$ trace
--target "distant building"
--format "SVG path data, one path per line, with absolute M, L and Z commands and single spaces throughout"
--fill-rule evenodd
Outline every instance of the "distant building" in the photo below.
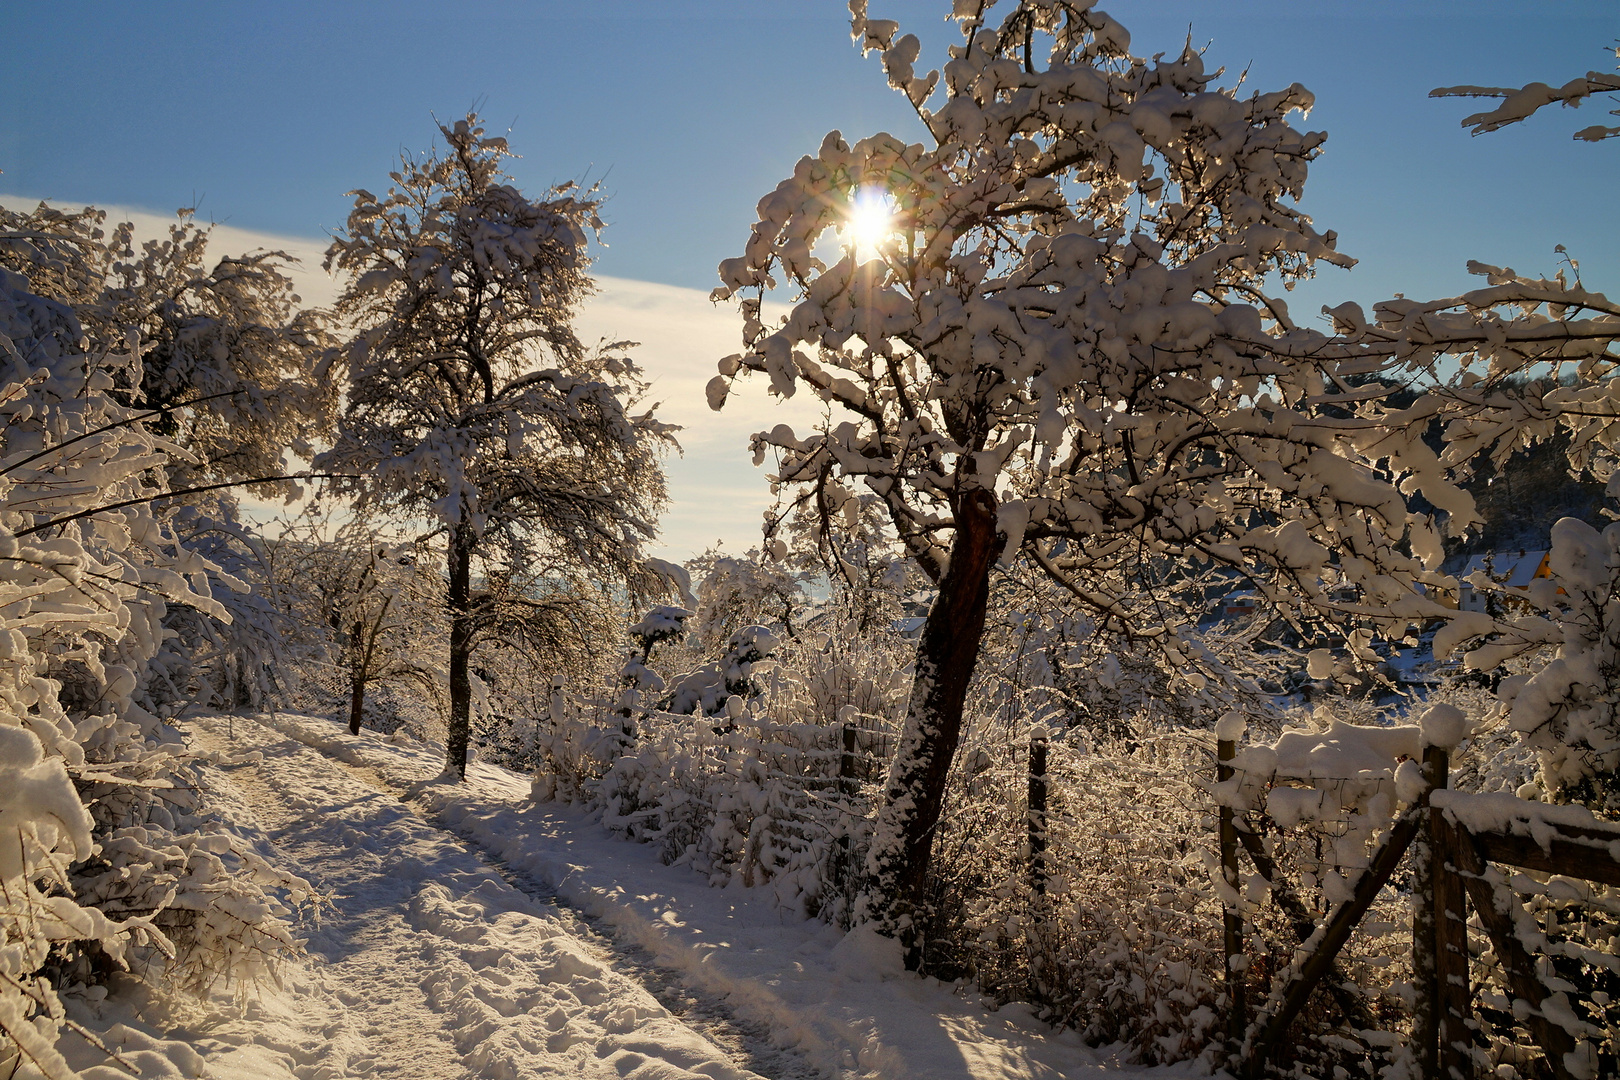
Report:
M 1495 552 L 1472 557 L 1456 575 L 1459 582 L 1457 606 L 1462 611 L 1486 612 L 1489 592 L 1476 589 L 1468 578 L 1481 571 L 1489 578 L 1510 589 L 1527 591 L 1532 580 L 1549 577 L 1549 551 L 1522 551 L 1515 552 Z
M 1237 591 L 1215 599 L 1210 608 L 1210 615 L 1220 619 L 1234 619 L 1253 615 L 1258 608 L 1260 600 L 1257 594 L 1252 591 Z
M 890 621 L 890 631 L 904 638 L 918 638 L 927 620 L 925 616 L 913 616 Z

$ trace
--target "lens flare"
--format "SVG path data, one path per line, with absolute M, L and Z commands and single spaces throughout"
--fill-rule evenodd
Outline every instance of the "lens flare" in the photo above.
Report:
M 859 191 L 851 202 L 848 213 L 846 235 L 857 262 L 863 262 L 880 257 L 882 249 L 892 236 L 895 229 L 893 199 L 879 189 L 866 188 Z

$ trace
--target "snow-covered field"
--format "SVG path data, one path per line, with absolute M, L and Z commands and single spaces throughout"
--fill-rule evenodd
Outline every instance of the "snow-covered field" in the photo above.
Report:
M 437 783 L 442 752 L 419 744 L 394 745 L 368 732 L 357 739 L 328 719 L 282 715 L 253 718 L 199 717 L 188 724 L 195 746 L 223 763 L 209 768 L 212 800 L 267 858 L 308 879 L 330 899 L 317 924 L 306 925 L 307 954 L 274 985 L 252 988 L 239 1005 L 220 1001 L 191 1015 L 129 1014 L 128 1005 L 104 1005 L 91 1025 L 104 1030 L 117 1019 L 187 1044 L 201 1059 L 156 1043 L 147 1075 L 330 1080 L 341 1077 L 457 1078 L 604 1077 L 665 1080 L 698 1077 L 1040 1078 L 1171 1074 L 1122 1066 L 1010 1008 L 989 1012 L 965 991 L 907 975 L 881 939 L 796 920 L 750 889 L 713 889 L 687 870 L 662 866 L 650 848 L 611 839 L 587 816 L 564 806 L 530 803 L 526 777 L 477 763 L 463 785 Z M 149 1043 L 129 1028 L 112 1031 L 132 1050 Z

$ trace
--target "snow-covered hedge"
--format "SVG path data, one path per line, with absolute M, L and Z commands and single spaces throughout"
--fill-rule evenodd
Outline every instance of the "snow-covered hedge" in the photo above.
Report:
M 198 813 L 196 773 L 177 732 L 154 709 L 152 666 L 164 643 L 163 619 L 172 604 L 215 618 L 227 617 L 213 592 L 219 569 L 183 545 L 150 500 L 164 491 L 167 463 L 184 452 L 150 432 L 112 393 L 121 380 L 139 379 L 139 342 L 133 334 L 122 353 L 87 355 L 73 311 L 30 292 L 26 279 L 0 269 L 0 899 L 0 1073 L 61 1078 L 76 1076 L 56 1047 L 67 1025 L 60 996 L 127 969 L 149 980 L 201 989 L 250 976 L 274 955 L 296 948 L 275 894 L 307 896 L 307 885 L 270 869 Z
M 972 728 L 953 772 L 947 812 L 941 823 L 923 944 L 928 973 L 973 984 L 993 1003 L 1030 1002 L 1037 1013 L 1098 1043 L 1124 1043 L 1140 1061 L 1176 1061 L 1200 1055 L 1218 1019 L 1220 911 L 1205 861 L 1207 806 L 1196 781 L 1213 763 L 1199 737 L 1162 737 L 1128 748 L 1082 725 L 1052 744 L 1047 892 L 1039 898 L 1031 890 L 1023 804 L 1028 765 L 1025 723 L 1007 724 L 1039 698 L 1056 719 L 1062 696 L 1047 686 L 1032 695 L 1010 696 L 1005 684 L 988 678 L 973 707 Z M 638 646 L 626 664 L 629 691 L 610 701 L 579 700 L 559 690 L 540 724 L 535 796 L 584 802 L 601 810 L 604 827 L 629 839 L 658 845 L 665 862 L 689 866 L 715 884 L 768 888 L 789 911 L 850 927 L 856 916 L 879 789 L 904 709 L 912 642 L 885 630 L 861 636 L 831 617 L 779 644 L 772 657 L 751 661 L 752 695 L 740 679 L 717 703 L 673 692 L 693 676 L 662 676 L 654 667 L 693 662 L 695 675 L 718 667 L 674 644 L 649 658 L 654 622 L 676 643 L 679 608 L 632 628 Z

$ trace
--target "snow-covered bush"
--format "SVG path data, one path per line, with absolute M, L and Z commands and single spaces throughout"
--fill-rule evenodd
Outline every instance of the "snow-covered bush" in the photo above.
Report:
M 690 630 L 695 636 L 697 646 L 712 653 L 721 649 L 732 635 L 751 625 L 767 626 L 788 637 L 795 633 L 794 621 L 804 604 L 803 572 L 791 570 L 783 562 L 764 559 L 756 550 L 739 559 L 712 550 L 693 560 L 688 568 L 696 585 L 697 605 Z
M 163 496 L 167 462 L 186 451 L 153 433 L 111 394 L 141 361 L 135 334 L 122 352 L 87 354 L 72 310 L 29 292 L 26 279 L 0 269 L 0 742 L 0 1061 L 54 1078 L 73 1075 L 53 1045 L 65 1022 L 58 994 L 67 985 L 96 983 L 122 967 L 154 980 L 198 988 L 250 976 L 263 960 L 295 948 L 270 887 L 308 894 L 302 882 L 277 875 L 197 815 L 197 777 L 176 730 L 152 710 L 153 661 L 162 647 L 167 605 L 182 604 L 221 619 L 228 615 L 211 593 L 219 570 L 180 543 L 171 524 L 152 507 Z
M 813 724 L 784 723 L 753 713 L 736 696 L 723 722 L 659 712 L 644 718 L 637 748 L 616 758 L 596 787 L 605 826 L 634 840 L 657 843 L 666 862 L 690 866 L 718 886 L 732 882 L 770 888 L 784 908 L 841 922 L 849 917 L 849 866 L 862 849 L 865 826 L 864 804 L 846 794 L 856 786 L 839 778 L 843 754 L 840 730 Z
M 903 718 L 910 684 L 910 667 L 916 648 L 912 640 L 874 625 L 868 633 L 862 633 L 860 612 L 846 614 L 835 609 L 827 613 L 806 633 L 778 650 L 780 685 L 776 693 L 792 695 L 794 715 L 802 720 L 828 725 L 851 723 L 871 732 L 894 732 Z
M 712 716 L 730 714 L 732 698 L 745 700 L 759 696 L 763 689 L 754 676 L 755 668 L 771 657 L 778 644 L 777 636 L 762 626 L 752 625 L 736 630 L 724 641 L 724 650 L 720 658 L 676 678 L 669 686 L 659 708 L 673 713 Z
M 716 884 L 769 885 L 787 908 L 848 924 L 866 837 L 867 779 L 881 771 L 882 717 L 860 713 L 847 699 L 852 692 L 877 708 L 886 694 L 831 652 L 829 634 L 803 635 L 780 650 L 795 663 L 811 660 L 810 673 L 784 669 L 773 632 L 748 626 L 729 635 L 722 656 L 668 680 L 652 666 L 654 649 L 666 644 L 675 663 L 692 660 L 692 650 L 679 646 L 692 613 L 683 607 L 654 607 L 627 629 L 633 642 L 611 695 L 576 697 L 556 690 L 541 735 L 535 797 L 578 800 L 600 809 L 605 827 L 630 839 L 658 844 L 665 861 L 691 866 Z M 843 669 L 844 677 L 814 678 L 827 665 Z M 887 695 L 893 698 L 895 667 L 889 666 Z M 805 648 L 805 636 L 818 637 L 820 648 Z
M 925 969 L 941 978 L 972 978 L 993 1001 L 1028 1001 L 1045 1020 L 1078 1031 L 1091 1044 L 1125 1044 L 1133 1059 L 1145 1062 L 1177 1061 L 1200 1055 L 1220 1017 L 1220 908 L 1202 859 L 1208 838 L 1195 782 L 1208 757 L 1197 739 L 1166 737 L 1129 750 L 1120 743 L 1095 743 L 1079 728 L 1077 744 L 1059 732 L 1049 745 L 1046 775 L 1050 792 L 1041 890 L 1032 881 L 1026 818 L 1006 810 L 1025 806 L 1029 763 L 1027 733 L 994 725 L 965 740 L 966 767 L 952 774 L 948 815 L 943 819 L 924 946 Z

